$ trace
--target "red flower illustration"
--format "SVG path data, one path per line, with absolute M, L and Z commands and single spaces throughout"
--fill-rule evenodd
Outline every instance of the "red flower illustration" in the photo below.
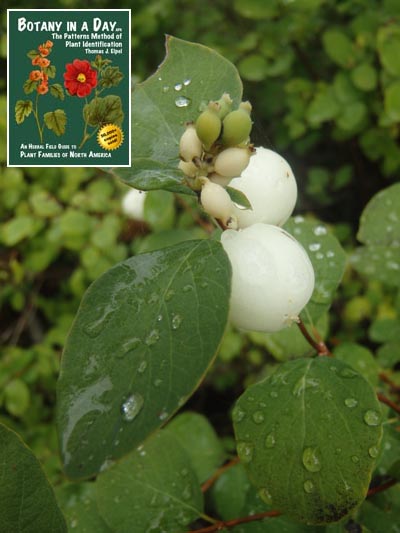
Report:
M 84 97 L 89 95 L 92 90 L 97 84 L 97 71 L 91 68 L 90 63 L 86 60 L 75 59 L 73 62 L 66 65 L 66 71 L 64 74 L 64 85 L 71 96 L 72 95 L 76 95 L 79 97 Z

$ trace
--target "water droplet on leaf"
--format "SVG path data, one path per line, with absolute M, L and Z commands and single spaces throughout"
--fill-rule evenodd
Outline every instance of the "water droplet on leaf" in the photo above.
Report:
M 177 83 L 174 85 L 174 89 L 177 91 L 178 91 L 182 90 L 183 86 L 183 84 L 181 83 Z
M 352 462 L 356 464 L 359 462 L 359 457 L 355 455 L 354 454 L 351 458 Z
M 304 489 L 304 491 L 308 494 L 312 493 L 314 490 L 314 483 L 310 480 L 306 480 L 303 485 Z
M 239 406 L 235 406 L 232 412 L 232 420 L 236 423 L 240 422 L 245 418 L 246 414 L 244 410 Z
M 142 409 L 144 404 L 144 399 L 140 394 L 136 393 L 128 397 L 126 401 L 122 404 L 121 409 L 122 416 L 125 421 L 132 421 L 139 413 Z
M 344 402 L 347 407 L 352 408 L 356 407 L 358 405 L 358 401 L 354 398 L 346 398 Z
M 182 317 L 178 314 L 174 315 L 173 314 L 171 325 L 173 330 L 177 330 L 180 326 L 182 322 Z
M 124 353 L 125 354 L 130 351 L 136 349 L 141 343 L 141 339 L 135 337 L 135 338 L 130 339 L 123 343 L 122 345 L 122 349 Z
M 160 413 L 159 418 L 159 419 L 163 421 L 164 420 L 168 417 L 168 414 L 166 410 L 164 410 Z
M 181 108 L 188 107 L 190 104 L 190 99 L 184 96 L 179 96 L 179 97 L 175 99 L 175 103 L 176 107 Z
M 368 410 L 364 415 L 364 420 L 367 425 L 372 426 L 378 426 L 380 423 L 380 417 L 379 413 L 373 410 Z
M 339 373 L 341 377 L 346 378 L 353 378 L 359 375 L 358 374 L 358 373 L 350 368 L 348 367 L 344 368 L 339 372 Z
M 262 412 L 261 411 L 257 411 L 253 413 L 252 417 L 253 421 L 257 424 L 261 424 L 264 420 L 264 416 Z
M 183 81 L 183 85 L 186 86 L 190 85 L 191 81 L 192 80 L 188 78 Z
M 273 433 L 269 433 L 266 438 L 265 441 L 265 447 L 271 449 L 269 448 L 273 448 L 275 445 L 276 441 L 275 437 Z
M 321 470 L 321 461 L 318 453 L 317 448 L 308 447 L 304 449 L 302 459 L 303 464 L 306 469 L 311 472 L 317 472 Z
M 379 450 L 377 446 L 372 446 L 374 447 L 370 447 L 368 452 L 370 456 L 370 457 L 375 458 L 379 455 Z
M 245 463 L 250 463 L 253 457 L 253 446 L 249 443 L 244 442 L 242 441 L 243 442 L 238 442 L 237 447 L 237 449 L 238 455 L 241 461 Z
M 320 236 L 325 235 L 327 234 L 327 230 L 325 226 L 319 225 L 315 227 L 313 231 L 316 236 Z
M 313 243 L 308 246 L 308 247 L 310 251 L 318 251 L 320 249 L 321 245 L 320 243 Z
M 159 331 L 156 329 L 155 329 L 150 332 L 145 341 L 145 343 L 147 346 L 151 346 L 153 345 L 159 340 L 160 336 Z
M 144 360 L 139 364 L 137 371 L 137 372 L 141 374 L 145 372 L 147 368 L 147 362 L 148 361 Z

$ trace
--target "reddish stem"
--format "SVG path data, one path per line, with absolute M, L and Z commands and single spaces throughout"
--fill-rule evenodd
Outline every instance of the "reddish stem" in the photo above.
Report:
M 395 411 L 396 413 L 400 414 L 400 407 L 392 401 L 385 396 L 385 395 L 381 393 L 377 393 L 377 397 L 379 401 L 387 405 Z
M 390 488 L 399 482 L 395 479 L 391 479 L 384 483 L 368 490 L 367 497 L 371 497 L 380 492 L 382 492 Z
M 196 530 L 190 531 L 186 533 L 210 533 L 220 531 L 224 529 L 228 529 L 236 526 L 241 524 L 248 523 L 254 521 L 262 520 L 265 518 L 269 518 L 279 516 L 282 514 L 276 510 L 271 511 L 265 512 L 226 521 L 220 521 L 210 526 Z
M 385 383 L 389 385 L 392 391 L 393 392 L 398 393 L 396 394 L 400 393 L 400 386 L 393 382 L 390 377 L 385 374 L 384 372 L 380 372 L 379 374 L 379 378 Z
M 334 356 L 329 350 L 321 338 L 318 342 L 311 336 L 302 320 L 299 317 L 297 324 L 300 330 L 304 337 L 307 341 L 317 352 L 319 356 Z
M 216 470 L 216 471 L 208 480 L 204 482 L 201 488 L 202 492 L 204 493 L 211 488 L 211 487 L 224 472 L 239 462 L 239 457 L 236 457 L 231 460 Z

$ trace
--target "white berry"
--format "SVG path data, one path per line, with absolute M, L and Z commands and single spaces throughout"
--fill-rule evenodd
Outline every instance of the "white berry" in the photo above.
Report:
M 231 181 L 230 186 L 243 192 L 252 206 L 252 210 L 245 210 L 235 207 L 234 212 L 237 217 L 239 228 L 244 228 L 259 222 L 282 226 L 292 213 L 297 199 L 297 185 L 291 168 L 285 159 L 275 152 L 262 147 L 258 147 L 255 154 L 250 158 L 250 162 L 239 178 L 235 178 Z
M 293 322 L 310 299 L 314 288 L 314 271 L 308 255 L 296 239 L 279 227 L 265 224 L 257 223 L 245 229 L 237 231 L 227 230 L 222 233 L 221 242 L 230 260 L 232 267 L 232 288 L 230 306 L 230 320 L 236 327 L 246 330 L 273 332 L 281 330 Z
M 222 176 L 229 177 L 233 177 L 240 176 L 243 170 L 248 166 L 250 158 L 250 151 L 246 148 L 232 147 L 234 148 L 228 148 L 220 153 L 216 157 L 214 166 L 215 172 Z
M 200 198 L 203 208 L 209 215 L 221 220 L 226 224 L 232 214 L 233 205 L 229 195 L 225 189 L 221 185 L 214 183 L 206 178 L 203 178 L 204 182 L 201 192 Z
M 180 139 L 179 152 L 182 159 L 187 162 L 191 162 L 193 158 L 201 156 L 202 150 L 202 144 L 200 140 L 197 135 L 195 126 L 193 124 L 189 124 Z
M 129 218 L 137 220 L 143 220 L 144 214 L 144 203 L 147 192 L 135 189 L 132 189 L 126 193 L 122 200 L 122 210 Z

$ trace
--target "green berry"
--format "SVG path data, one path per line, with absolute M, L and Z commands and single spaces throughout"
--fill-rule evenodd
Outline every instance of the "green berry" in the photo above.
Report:
M 196 122 L 196 131 L 197 135 L 203 144 L 206 150 L 209 150 L 214 143 L 218 138 L 220 134 L 222 126 L 222 122 L 218 115 L 219 106 L 215 101 L 209 104 L 207 109 L 201 113 Z
M 223 121 L 223 126 L 222 143 L 227 146 L 236 146 L 248 140 L 252 127 L 252 122 L 250 116 L 250 112 L 245 104 L 251 105 L 247 103 L 242 103 L 238 109 L 227 114 Z
M 231 110 L 233 101 L 228 93 L 224 93 L 218 102 L 217 102 L 219 106 L 218 116 L 219 116 L 222 121 Z

